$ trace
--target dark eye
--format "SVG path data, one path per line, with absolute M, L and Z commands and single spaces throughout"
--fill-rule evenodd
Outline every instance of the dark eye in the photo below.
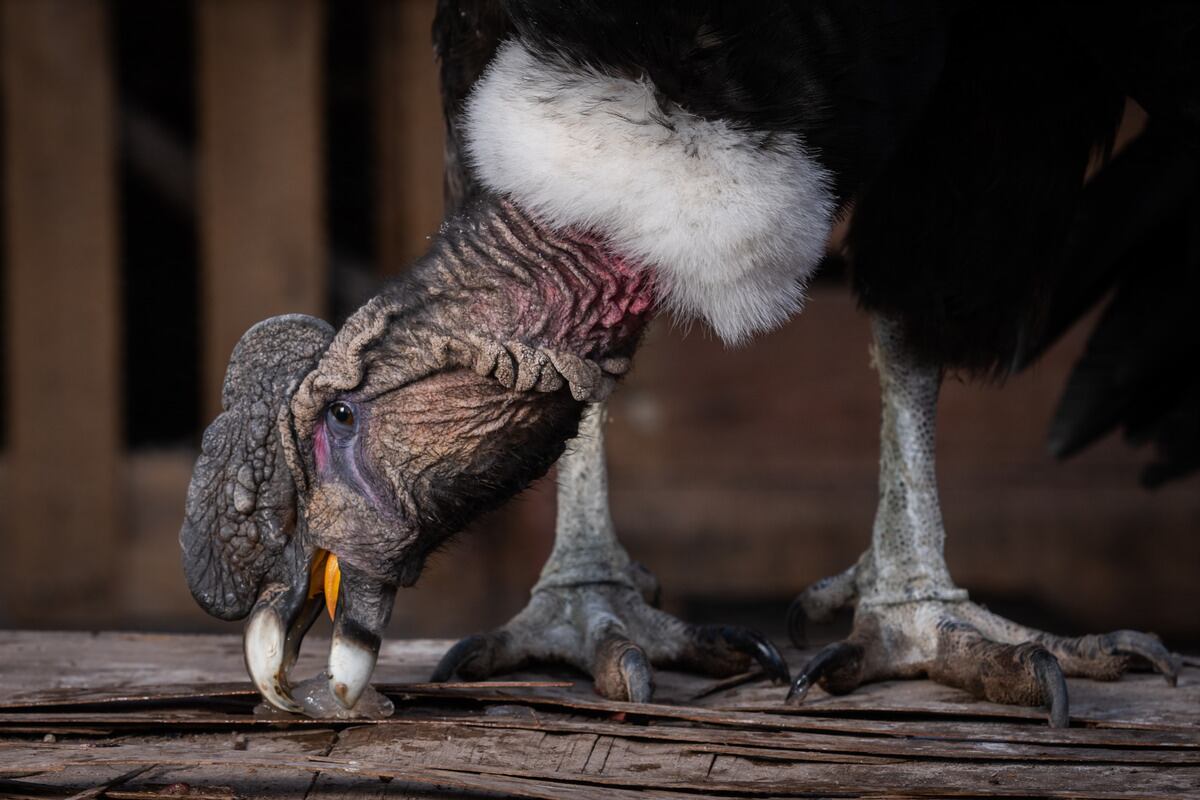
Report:
M 332 430 L 341 433 L 349 433 L 354 430 L 355 422 L 355 415 L 353 407 L 344 401 L 338 401 L 329 406 L 327 413 L 328 423 Z

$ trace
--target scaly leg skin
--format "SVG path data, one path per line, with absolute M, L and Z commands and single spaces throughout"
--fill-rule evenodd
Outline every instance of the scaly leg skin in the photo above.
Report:
M 558 464 L 558 507 L 555 545 L 526 608 L 500 629 L 462 639 L 445 654 L 431 678 L 443 682 L 457 675 L 474 681 L 537 662 L 568 663 L 592 675 L 597 692 L 611 699 L 648 702 L 655 688 L 651 664 L 722 677 L 742 672 L 757 661 L 772 679 L 785 683 L 791 679 L 786 665 L 776 648 L 761 634 L 738 626 L 690 625 L 654 607 L 658 584 L 649 572 L 631 561 L 615 535 L 609 509 L 603 442 L 604 405 L 595 403 L 586 410 L 577 435 Z
M 865 682 L 925 676 L 997 703 L 1048 706 L 1051 726 L 1061 727 L 1070 724 L 1065 676 L 1115 680 L 1138 658 L 1148 662 L 1174 686 L 1181 662 L 1154 635 L 1130 631 L 1072 638 L 1051 635 L 1010 622 L 969 601 L 965 592 L 952 583 L 943 556 L 945 535 L 938 499 L 934 466 L 934 428 L 941 370 L 917 363 L 906 352 L 898 325 L 878 317 L 874 322 L 875 344 L 874 358 L 880 377 L 883 399 L 879 504 L 870 549 L 847 571 L 812 585 L 795 600 L 788 619 L 793 642 L 803 645 L 803 618 L 823 621 L 839 608 L 854 606 L 856 615 L 850 637 L 820 650 L 801 671 L 789 693 L 789 701 L 800 703 L 814 683 L 834 694 L 847 693 Z

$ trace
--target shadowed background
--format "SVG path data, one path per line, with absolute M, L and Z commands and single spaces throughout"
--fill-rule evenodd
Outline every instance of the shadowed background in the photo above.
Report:
M 3 97 L 3 221 L 0 499 L 0 626 L 238 630 L 203 615 L 189 597 L 179 565 L 177 537 L 187 482 L 203 428 L 216 412 L 225 364 L 235 341 L 255 321 L 282 312 L 306 312 L 340 323 L 380 283 L 421 253 L 441 218 L 442 122 L 430 36 L 434 0 L 162 0 L 155 2 L 80 0 L 0 1 L 0 68 Z M 727 350 L 699 327 L 686 334 L 664 320 L 653 326 L 632 375 L 612 401 L 609 443 L 613 512 L 624 545 L 662 579 L 665 607 L 695 621 L 746 621 L 778 635 L 788 601 L 809 582 L 847 567 L 868 544 L 876 497 L 879 389 L 868 356 L 869 327 L 835 269 L 814 286 L 808 310 L 791 324 L 742 350 Z M 939 413 L 939 468 L 951 571 L 958 582 L 995 609 L 1067 634 L 1132 626 L 1157 631 L 1178 649 L 1200 645 L 1200 494 L 1196 477 L 1151 494 L 1135 484 L 1144 457 L 1111 438 L 1076 460 L 1058 465 L 1044 453 L 1043 432 L 1084 333 L 1076 330 L 1035 368 L 1000 387 L 947 380 Z M 417 588 L 400 592 L 393 635 L 454 637 L 500 624 L 522 607 L 553 539 L 554 489 L 551 476 L 435 556 Z

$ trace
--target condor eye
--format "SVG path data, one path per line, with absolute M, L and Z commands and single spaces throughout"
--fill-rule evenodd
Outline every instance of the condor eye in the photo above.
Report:
M 344 434 L 353 432 L 355 425 L 355 415 L 353 407 L 344 401 L 337 401 L 329 406 L 327 413 L 328 424 L 333 431 Z

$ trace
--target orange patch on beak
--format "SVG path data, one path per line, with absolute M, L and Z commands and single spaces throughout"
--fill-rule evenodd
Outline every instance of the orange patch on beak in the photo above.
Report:
M 311 599 L 322 593 L 324 589 L 324 574 L 330 553 L 324 550 L 317 550 L 310 568 L 310 579 L 307 597 Z
M 340 585 L 340 569 L 336 555 L 324 550 L 318 550 L 310 569 L 310 579 L 307 597 L 312 598 L 324 594 L 326 607 L 331 620 L 334 619 Z
M 336 555 L 330 553 L 326 562 L 324 576 L 324 591 L 327 610 L 331 620 L 334 620 L 340 585 L 340 569 Z

